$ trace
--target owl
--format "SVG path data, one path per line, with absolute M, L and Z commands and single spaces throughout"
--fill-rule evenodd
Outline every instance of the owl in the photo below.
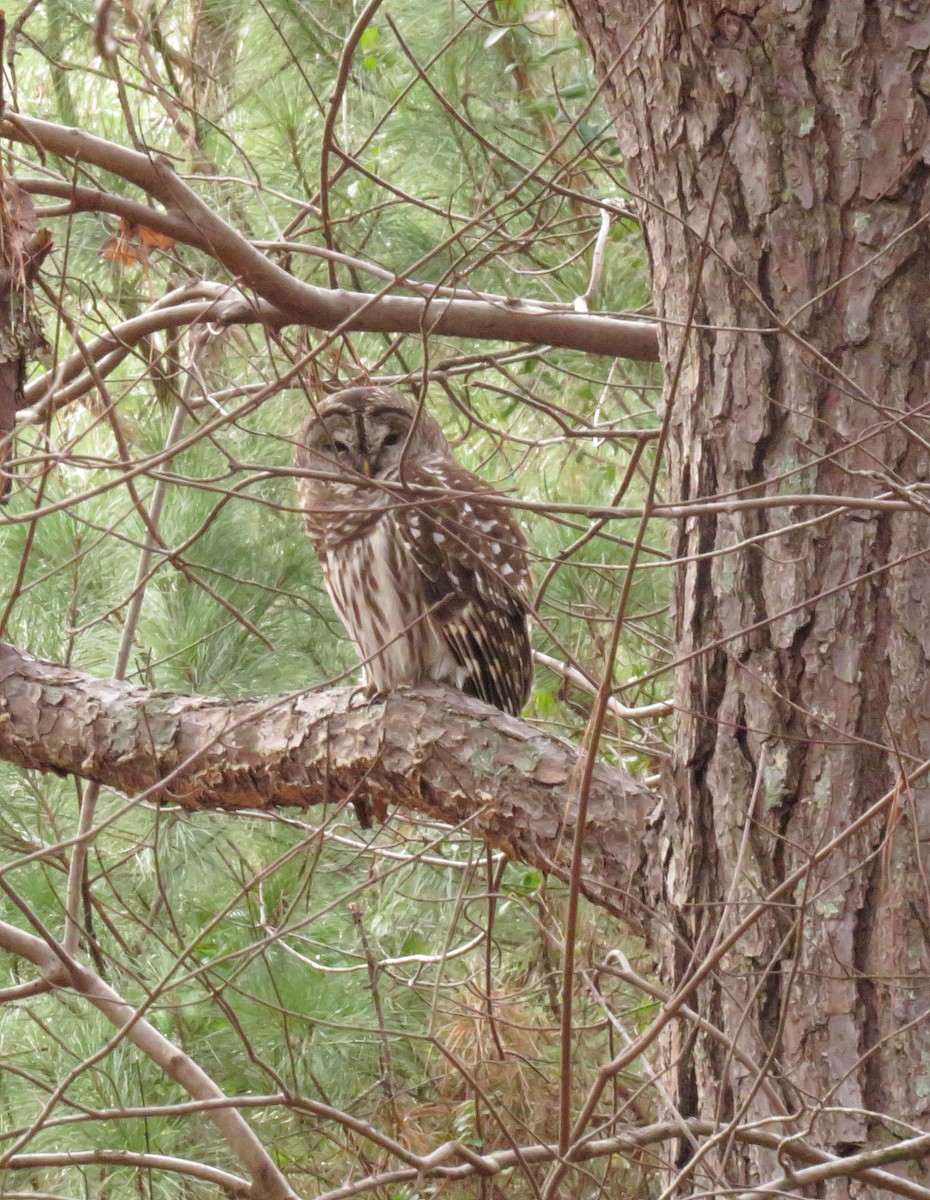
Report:
M 532 675 L 528 601 L 530 578 L 525 537 L 496 491 L 455 461 L 441 428 L 432 416 L 399 392 L 361 385 L 332 394 L 319 404 L 304 425 L 297 441 L 298 490 L 309 536 L 321 563 L 329 595 L 361 658 L 366 688 L 371 695 L 427 681 L 447 684 L 516 715 L 528 697 Z

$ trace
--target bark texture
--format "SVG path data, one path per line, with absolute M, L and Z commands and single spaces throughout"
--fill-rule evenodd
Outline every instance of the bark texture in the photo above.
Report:
M 514 858 L 566 879 L 570 869 L 579 756 L 575 748 L 464 694 L 437 686 L 400 690 L 372 703 L 358 703 L 354 689 L 337 689 L 234 702 L 155 691 L 90 676 L 41 660 L 0 642 L 0 757 L 24 767 L 75 774 L 131 795 L 178 803 L 189 809 L 235 810 L 363 802 L 382 822 L 387 816 L 386 802 L 424 812 L 451 825 L 464 825 Z M 590 899 L 643 929 L 648 817 L 656 798 L 632 776 L 598 763 L 588 813 L 581 888 Z
M 4 503 L 10 494 L 11 478 L 6 464 L 13 456 L 12 438 L 17 412 L 23 405 L 23 388 L 27 361 L 45 343 L 41 322 L 32 309 L 32 285 L 41 264 L 51 248 L 51 238 L 47 230 L 35 228 L 35 212 L 30 196 L 11 178 L 4 177 L 0 170 L 0 246 L 3 250 L 0 268 L 0 504 Z
M 868 495 L 928 478 L 928 209 L 930 15 L 925 4 L 837 0 L 653 5 L 652 0 L 573 0 L 569 5 L 605 82 L 632 187 L 639 193 L 661 326 L 661 354 L 673 392 L 671 478 L 673 500 L 792 491 Z M 930 753 L 930 572 L 924 552 L 930 542 L 928 511 L 922 503 L 901 514 L 847 512 L 800 527 L 803 514 L 775 509 L 697 517 L 680 526 L 676 550 L 694 557 L 680 570 L 675 597 L 679 655 L 704 649 L 677 671 L 675 773 L 664 819 L 671 849 L 664 911 L 686 944 L 665 959 L 678 984 L 700 959 L 719 926 L 733 928 L 748 903 L 767 892 Z M 741 1046 L 770 1048 L 770 1069 L 789 1108 L 814 1121 L 819 1144 L 838 1153 L 901 1136 L 893 1117 L 926 1129 L 930 1120 L 930 929 L 927 879 L 930 796 L 924 783 L 903 790 L 888 820 L 851 839 L 738 943 L 700 993 L 700 1010 Z M 724 1048 L 700 1036 L 694 1045 L 676 1045 L 678 1099 L 684 1115 L 766 1115 L 757 1082 Z M 725 1183 L 751 1183 L 759 1164 L 742 1152 L 726 1155 Z M 842 1180 L 823 1185 L 829 1197 L 868 1194 L 861 1185 Z

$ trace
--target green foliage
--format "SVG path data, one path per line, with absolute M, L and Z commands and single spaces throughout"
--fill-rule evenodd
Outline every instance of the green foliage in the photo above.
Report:
M 153 687 L 235 697 L 353 681 L 356 659 L 333 614 L 299 521 L 290 471 L 293 433 L 319 384 L 365 376 L 417 387 L 430 372 L 427 396 L 462 461 L 515 496 L 545 590 L 535 637 L 538 649 L 599 679 L 609 669 L 627 704 L 662 697 L 661 675 L 639 689 L 634 677 L 665 666 L 665 545 L 650 526 L 615 663 L 604 661 L 639 520 L 599 520 L 584 509 L 641 505 L 652 466 L 652 441 L 633 464 L 641 436 L 657 430 L 655 372 L 573 352 L 373 334 L 332 337 L 296 328 L 264 332 L 258 327 L 211 330 L 204 343 L 179 332 L 154 332 L 84 397 L 26 427 L 18 441 L 19 487 L 0 519 L 0 572 L 10 604 L 3 636 L 35 653 L 102 676 L 112 673 L 130 614 L 149 510 L 163 488 L 163 505 L 132 633 L 127 678 Z M 354 54 L 324 164 L 322 135 L 353 13 L 344 4 L 240 3 L 137 6 L 134 28 L 117 21 L 120 54 L 108 64 L 95 55 L 90 5 L 59 0 L 34 12 L 16 46 L 17 101 L 22 111 L 171 155 L 214 209 L 308 283 L 331 285 L 324 246 L 414 281 L 568 306 L 589 287 L 600 202 L 626 203 L 606 118 L 565 15 L 511 0 L 484 9 L 407 0 L 380 9 Z M 531 1142 L 555 1136 L 561 897 L 536 870 L 508 865 L 490 923 L 486 853 L 464 834 L 391 816 L 384 830 L 363 836 L 345 811 L 222 819 L 102 794 L 90 851 L 81 956 L 232 1095 L 290 1093 L 342 1108 L 423 1150 L 449 1137 L 490 1148 L 505 1144 L 488 1111 L 493 1102 Z M 24 1142 L 31 1151 L 116 1147 L 169 1154 L 241 1170 L 208 1121 L 179 1114 L 90 1120 L 86 1110 L 175 1104 L 185 1097 L 161 1072 L 79 998 L 56 992 L 0 1007 L 0 1151 L 41 1116 L 52 1090 L 65 1082 L 64 1097 Z M 42 302 L 53 365 L 181 286 L 226 278 L 211 256 L 181 245 L 107 258 L 120 231 L 112 214 L 42 217 L 56 237 Z M 0 763 L 0 845 L 10 887 L 47 929 L 61 930 L 79 799 L 73 781 L 27 775 Z M 299 1190 L 327 1190 L 355 1171 L 360 1144 L 338 1126 L 283 1103 L 246 1114 Z M 592 310 L 631 312 L 647 303 L 643 249 L 634 222 L 614 214 Z M 168 1173 L 98 1165 L 84 1169 L 83 1188 L 111 1198 L 215 1195 L 208 1185 Z M 591 714 L 591 695 L 540 667 L 527 716 L 576 738 Z M 589 990 L 578 985 L 578 1087 L 590 1082 L 615 1037 Z M 601 752 L 642 765 L 662 750 L 661 731 L 607 726 Z M 583 912 L 581 965 L 598 962 L 616 933 L 600 914 Z M 332 266 L 337 286 L 374 292 L 386 281 L 343 259 Z M 31 1172 L 35 1188 L 77 1194 L 75 1167 Z M 82 180 L 135 200 L 141 193 L 116 176 L 76 171 Z M 606 978 L 604 996 L 634 1027 L 643 1014 Z M 177 404 L 187 409 L 177 453 L 164 450 Z M 0 985 L 29 978 L 21 964 L 6 960 Z M 10 897 L 0 900 L 3 920 L 24 921 Z M 531 1194 L 525 1176 L 513 1174 L 507 1194 Z M 438 1047 L 469 1065 L 469 1084 Z

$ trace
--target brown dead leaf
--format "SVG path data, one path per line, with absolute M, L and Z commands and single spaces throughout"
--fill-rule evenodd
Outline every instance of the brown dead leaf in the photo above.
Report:
M 173 248 L 176 240 L 169 236 L 158 232 L 143 225 L 136 225 L 131 227 L 136 231 L 142 244 L 148 247 L 163 250 L 167 250 Z
M 147 252 L 142 244 L 134 244 L 118 233 L 107 238 L 99 252 L 101 257 L 107 260 L 123 266 L 131 266 L 138 265 L 144 268 L 149 265 Z
M 31 286 L 35 279 L 42 262 L 53 247 L 52 233 L 47 229 L 42 228 L 35 231 L 30 237 L 26 247 L 26 256 L 24 266 L 25 279 L 27 286 Z
M 124 266 L 140 265 L 145 271 L 149 266 L 148 248 L 167 250 L 175 245 L 174 239 L 142 225 L 120 218 L 118 232 L 107 239 L 101 248 L 100 255 L 106 259 Z

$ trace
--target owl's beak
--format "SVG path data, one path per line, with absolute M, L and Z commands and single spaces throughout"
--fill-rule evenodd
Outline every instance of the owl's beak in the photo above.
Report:
M 363 458 L 360 463 L 359 468 L 361 474 L 366 478 L 371 478 L 371 461 L 367 458 Z

